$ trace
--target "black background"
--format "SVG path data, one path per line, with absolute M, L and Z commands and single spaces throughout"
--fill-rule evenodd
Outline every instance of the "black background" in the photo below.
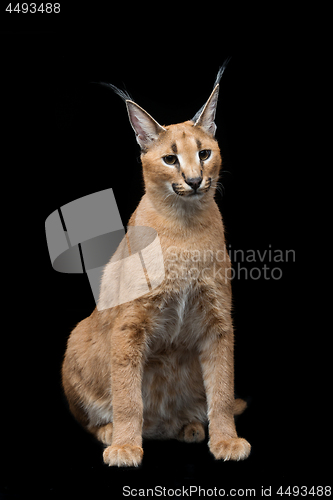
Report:
M 238 44 L 225 43 L 222 33 L 226 18 L 215 31 L 208 30 L 202 17 L 196 29 L 158 18 L 152 26 L 140 25 L 133 13 L 107 15 L 96 10 L 93 17 L 87 9 L 83 18 L 62 11 L 61 18 L 25 17 L 12 14 L 2 18 L 2 57 L 3 219 L 6 289 L 3 312 L 2 387 L 2 459 L 0 490 L 6 496 L 56 498 L 70 492 L 74 498 L 121 495 L 123 484 L 135 488 L 159 485 L 173 488 L 194 485 L 210 488 L 255 488 L 258 497 L 262 487 L 328 483 L 322 452 L 325 444 L 313 430 L 313 407 L 317 408 L 315 388 L 303 355 L 308 340 L 296 314 L 298 291 L 295 262 L 273 263 L 241 263 L 244 268 L 281 267 L 282 279 L 235 279 L 233 283 L 235 335 L 235 380 L 237 394 L 249 400 L 249 407 L 236 423 L 239 435 L 248 439 L 252 446 L 251 457 L 242 463 L 215 462 L 206 444 L 188 445 L 177 442 L 144 442 L 144 462 L 138 470 L 109 468 L 102 461 L 102 446 L 82 430 L 69 414 L 60 384 L 60 369 L 67 338 L 75 324 L 92 312 L 94 303 L 86 275 L 57 274 L 51 267 L 43 226 L 48 215 L 65 203 L 112 186 L 124 226 L 144 193 L 138 149 L 122 100 L 112 92 L 91 82 L 106 81 L 128 90 L 136 101 L 163 125 L 189 120 L 210 95 L 218 68 L 228 56 L 233 56 L 222 78 L 217 115 L 217 135 L 223 159 L 223 195 L 216 195 L 226 228 L 226 239 L 233 250 L 297 250 L 298 224 L 297 220 L 298 190 L 292 180 L 303 168 L 292 161 L 294 102 L 291 71 L 292 61 L 287 61 L 282 38 L 268 37 L 270 28 L 261 37 L 249 29 Z

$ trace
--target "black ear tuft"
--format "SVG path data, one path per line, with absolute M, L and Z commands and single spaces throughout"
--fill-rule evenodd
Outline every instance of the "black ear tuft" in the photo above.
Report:
M 223 74 L 227 66 L 231 59 L 231 57 L 228 57 L 223 63 L 219 70 L 215 81 L 213 89 L 216 85 L 219 84 Z
M 112 90 L 124 101 L 130 100 L 133 101 L 133 99 L 127 91 L 122 90 L 118 88 L 114 85 L 109 83 L 101 82 L 99 82 L 97 83 Z
M 214 84 L 213 89 L 219 84 L 223 74 L 231 58 L 232 57 L 228 57 L 223 63 L 219 70 Z M 205 103 L 194 116 L 191 120 L 192 121 L 195 123 L 197 122 L 204 109 L 206 105 L 206 103 Z

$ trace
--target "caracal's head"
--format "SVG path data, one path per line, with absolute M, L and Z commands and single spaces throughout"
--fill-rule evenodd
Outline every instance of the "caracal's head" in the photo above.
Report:
M 166 126 L 164 131 L 159 133 L 158 137 L 145 152 L 141 154 L 145 184 L 147 193 L 152 195 L 156 198 L 158 196 L 171 203 L 181 197 L 184 203 L 195 203 L 208 195 L 213 196 L 221 164 L 221 158 L 217 141 L 201 126 L 196 125 L 191 120 L 183 123 Z
M 215 136 L 216 129 L 215 118 L 219 89 L 219 82 L 228 61 L 226 61 L 221 68 L 217 76 L 213 91 L 206 103 L 191 120 L 178 124 L 162 126 L 150 115 L 130 98 L 127 94 L 110 84 L 114 91 L 123 98 L 126 104 L 130 122 L 135 132 L 137 141 L 140 146 L 146 192 L 153 201 L 157 201 L 172 205 L 176 204 L 199 205 L 206 200 L 213 199 L 221 165 L 221 155 Z

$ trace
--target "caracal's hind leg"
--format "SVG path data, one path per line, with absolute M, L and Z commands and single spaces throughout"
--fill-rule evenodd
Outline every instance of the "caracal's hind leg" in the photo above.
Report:
M 96 427 L 98 426 L 91 427 L 87 430 L 91 433 L 102 443 L 109 446 L 112 444 L 113 427 L 112 423 L 105 424 L 107 425 Z

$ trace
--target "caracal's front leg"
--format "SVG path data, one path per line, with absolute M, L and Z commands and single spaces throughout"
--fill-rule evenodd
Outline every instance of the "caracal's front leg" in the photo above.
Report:
M 103 455 L 104 462 L 111 466 L 137 466 L 141 463 L 143 455 L 142 440 L 143 407 L 141 391 L 143 361 L 145 341 L 145 322 L 141 316 L 134 317 L 129 310 L 125 317 L 118 318 L 111 337 L 111 380 L 113 415 L 113 426 L 112 445 L 106 448 Z
M 231 321 L 231 317 L 226 323 L 225 318 L 217 318 L 213 319 L 211 315 L 205 343 L 203 345 L 200 357 L 203 373 L 204 383 L 206 391 L 208 407 L 209 429 L 209 447 L 216 459 L 233 460 L 241 460 L 247 458 L 250 453 L 251 447 L 249 443 L 244 439 L 238 438 L 234 421 L 234 371 L 233 348 L 233 331 Z

